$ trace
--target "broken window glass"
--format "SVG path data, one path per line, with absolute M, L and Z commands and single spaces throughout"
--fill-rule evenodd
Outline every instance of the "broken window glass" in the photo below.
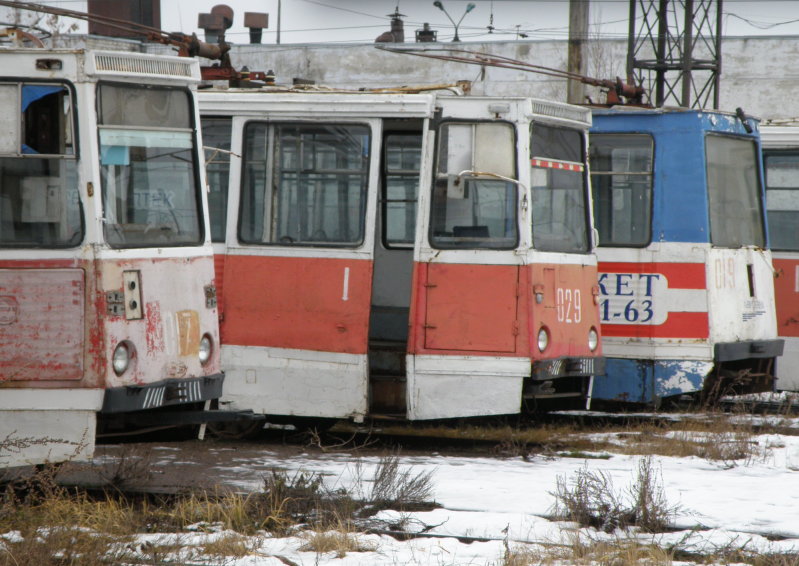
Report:
M 0 164 L 0 247 L 36 247 L 53 248 L 78 246 L 83 238 L 83 222 L 79 195 L 73 125 L 73 103 L 69 88 L 65 84 L 27 83 L 0 83 Z

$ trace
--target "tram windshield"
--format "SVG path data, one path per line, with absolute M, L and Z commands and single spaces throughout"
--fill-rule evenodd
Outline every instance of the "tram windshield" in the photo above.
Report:
M 591 175 L 595 224 L 599 234 L 599 246 L 647 246 L 651 237 L 651 229 L 654 143 L 651 136 L 642 134 L 591 134 L 590 149 Z
M 518 246 L 518 223 L 517 219 L 518 185 L 513 180 L 516 175 L 516 147 L 513 127 L 507 123 L 471 123 L 453 122 L 442 124 L 439 133 L 437 169 L 433 193 L 430 232 L 430 242 L 433 247 L 444 249 L 512 249 Z
M 196 177 L 196 155 L 192 125 L 192 109 L 188 90 L 178 89 L 100 84 L 98 88 L 100 164 L 105 222 L 105 239 L 112 247 L 156 247 L 202 243 L 201 204 Z
M 63 84 L 0 82 L 0 149 L 0 247 L 29 247 L 50 248 L 73 247 L 79 245 L 83 238 L 83 222 L 78 187 L 73 117 L 74 111 L 70 90 Z
M 584 160 L 583 135 L 581 131 L 533 123 L 531 142 L 531 181 L 533 246 L 538 250 L 559 252 L 580 253 L 589 251 L 586 178 Z
M 770 242 L 770 247 L 775 250 L 794 251 L 799 251 L 799 152 L 783 150 L 767 150 L 764 154 L 767 212 Z
M 249 123 L 245 130 L 244 169 L 241 194 L 239 236 L 243 243 L 298 246 L 353 247 L 364 241 L 370 138 L 368 126 L 352 124 L 281 124 Z
M 758 165 L 757 147 L 753 139 L 716 135 L 709 135 L 706 139 L 706 153 L 711 242 L 714 246 L 734 248 L 747 245 L 765 247 L 765 233 L 761 205 L 761 189 Z

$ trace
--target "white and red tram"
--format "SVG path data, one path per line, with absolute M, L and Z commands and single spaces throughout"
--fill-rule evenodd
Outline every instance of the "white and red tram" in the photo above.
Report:
M 520 413 L 525 402 L 569 398 L 584 405 L 594 373 L 601 372 L 596 261 L 593 254 L 586 164 L 586 134 L 591 118 L 587 109 L 529 99 L 496 99 L 429 94 L 279 93 L 260 90 L 212 89 L 198 92 L 208 155 L 211 213 L 216 249 L 226 407 L 275 416 L 360 419 L 387 414 L 414 420 Z
M 200 72 L 196 60 L 131 53 L 40 49 L 0 49 L 0 121 L 3 135 L 0 139 L 0 467 L 88 458 L 93 452 L 98 419 L 110 429 L 130 422 L 129 418 L 162 423 L 166 409 L 198 408 L 220 395 L 223 378 L 220 368 L 212 250 L 207 225 L 204 173 L 199 161 L 198 116 L 193 94 Z
M 770 246 L 772 250 L 775 278 L 777 329 L 780 337 L 785 340 L 784 354 L 776 362 L 776 389 L 786 391 L 799 391 L 799 300 L 799 203 L 799 119 L 786 119 L 764 123 L 760 129 L 765 176 L 767 214 Z

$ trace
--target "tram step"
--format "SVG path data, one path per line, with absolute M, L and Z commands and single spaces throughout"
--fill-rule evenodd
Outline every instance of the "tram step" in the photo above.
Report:
M 379 374 L 372 373 L 370 376 L 370 413 L 378 412 L 381 413 L 404 413 L 406 409 L 406 379 L 404 374 L 400 375 L 395 374 L 377 373 Z
M 401 342 L 370 342 L 369 351 L 369 364 L 371 373 L 393 375 L 404 375 L 406 371 L 406 344 Z

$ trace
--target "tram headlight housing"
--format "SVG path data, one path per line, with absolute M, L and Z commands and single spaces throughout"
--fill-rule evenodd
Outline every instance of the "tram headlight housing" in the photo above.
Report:
M 115 374 L 119 376 L 123 374 L 129 367 L 131 358 L 131 349 L 127 342 L 122 341 L 118 344 L 114 350 L 112 358 L 112 364 Z
M 213 352 L 213 341 L 209 334 L 204 334 L 200 340 L 198 356 L 201 364 L 204 365 L 210 360 Z
M 541 327 L 538 333 L 537 342 L 538 348 L 540 352 L 544 352 L 548 346 L 549 342 L 549 333 L 546 327 Z
M 596 350 L 598 346 L 599 342 L 599 338 L 598 333 L 594 327 L 591 327 L 588 333 L 588 346 L 591 352 Z

